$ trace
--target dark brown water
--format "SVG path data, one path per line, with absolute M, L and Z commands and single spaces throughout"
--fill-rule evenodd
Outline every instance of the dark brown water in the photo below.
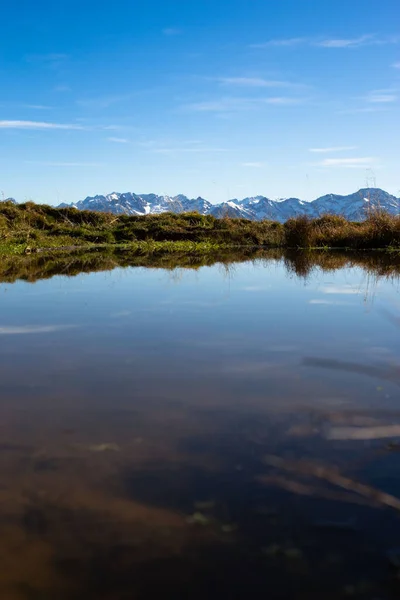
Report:
M 0 598 L 6 600 L 67 600 L 300 598 L 305 599 L 363 598 L 372 600 L 396 598 L 400 592 L 395 550 L 400 545 L 400 283 L 395 273 L 385 278 L 383 268 L 365 270 L 360 266 L 313 270 L 279 260 L 237 264 L 229 269 L 217 264 L 194 271 L 130 268 L 68 277 L 68 264 L 62 275 L 34 282 L 1 283 L 0 291 Z

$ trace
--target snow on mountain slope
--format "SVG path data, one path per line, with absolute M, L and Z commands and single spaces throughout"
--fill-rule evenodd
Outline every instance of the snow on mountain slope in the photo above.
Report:
M 341 215 L 350 220 L 359 221 L 365 219 L 369 212 L 379 208 L 393 214 L 400 214 L 400 199 L 378 188 L 367 188 L 346 196 L 330 194 L 321 197 L 311 202 L 303 201 L 297 198 L 292 198 L 277 200 L 272 200 L 264 196 L 247 197 L 242 200 L 235 199 L 217 204 L 212 204 L 203 198 L 190 199 L 182 194 L 172 197 L 166 195 L 125 193 L 114 192 L 105 196 L 99 195 L 88 197 L 84 200 L 72 205 L 81 210 L 90 210 L 120 214 L 135 215 L 158 214 L 166 212 L 178 213 L 195 211 L 201 214 L 210 214 L 216 217 L 244 218 L 254 220 L 261 220 L 268 219 L 283 222 L 292 217 L 306 215 L 312 218 L 327 214 Z

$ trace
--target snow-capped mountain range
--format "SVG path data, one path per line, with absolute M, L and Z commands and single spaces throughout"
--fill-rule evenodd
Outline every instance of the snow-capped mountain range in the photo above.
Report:
M 279 200 L 272 200 L 264 196 L 247 197 L 241 200 L 235 199 L 218 204 L 212 204 L 203 198 L 191 199 L 183 195 L 179 195 L 172 197 L 153 194 L 117 193 L 89 197 L 75 204 L 68 205 L 63 204 L 59 207 L 73 206 L 81 210 L 90 210 L 108 212 L 116 214 L 138 215 L 157 214 L 168 212 L 178 213 L 195 211 L 205 215 L 210 214 L 216 217 L 246 218 L 252 220 L 258 220 L 269 219 L 283 222 L 292 217 L 302 215 L 316 217 L 326 214 L 341 215 L 350 220 L 357 221 L 363 220 L 371 210 L 379 208 L 393 214 L 400 214 L 400 199 L 378 188 L 365 188 L 346 196 L 330 194 L 321 197 L 311 202 L 303 201 L 297 198 L 291 198 Z

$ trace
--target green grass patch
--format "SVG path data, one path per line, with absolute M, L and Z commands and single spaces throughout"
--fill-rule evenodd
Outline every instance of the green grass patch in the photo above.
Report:
M 130 245 L 130 249 L 142 253 L 212 252 L 230 247 L 297 248 L 343 248 L 362 249 L 383 248 L 400 249 L 400 217 L 378 212 L 373 213 L 364 222 L 350 222 L 339 216 L 326 215 L 316 219 L 301 217 L 290 219 L 284 224 L 266 220 L 257 222 L 244 219 L 221 218 L 217 219 L 211 216 L 192 213 L 130 216 L 90 211 L 80 211 L 74 208 L 57 208 L 28 202 L 20 205 L 4 202 L 0 206 L 0 254 L 16 254 L 33 252 L 44 249 Z

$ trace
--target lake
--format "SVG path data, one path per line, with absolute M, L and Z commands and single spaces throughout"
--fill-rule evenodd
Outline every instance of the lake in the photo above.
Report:
M 11 260 L 1 268 L 0 305 L 0 598 L 7 600 L 117 600 L 157 598 L 170 599 L 362 598 L 374 600 L 399 597 L 400 587 L 400 274 L 398 259 L 379 255 L 291 255 L 268 254 L 250 261 L 222 262 L 191 268 L 175 267 L 127 266 L 122 259 L 97 265 L 67 257 L 60 263 L 36 257 Z

